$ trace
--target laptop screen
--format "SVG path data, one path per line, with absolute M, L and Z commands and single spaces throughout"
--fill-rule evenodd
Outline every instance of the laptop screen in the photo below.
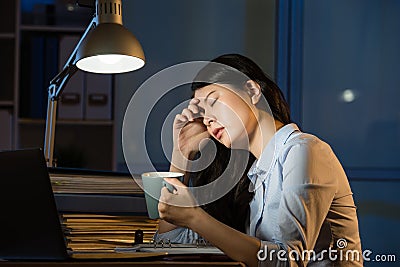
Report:
M 42 149 L 30 149 L 28 150 L 6 151 L 0 152 L 0 259 L 60 260 L 68 258 L 64 237 L 62 231 L 47 169 Z

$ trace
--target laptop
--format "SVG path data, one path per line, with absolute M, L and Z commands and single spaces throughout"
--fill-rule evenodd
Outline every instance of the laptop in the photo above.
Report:
M 57 210 L 49 176 L 42 149 L 27 149 L 29 150 L 6 151 L 0 152 L 0 259 L 7 260 L 64 260 L 69 257 Z

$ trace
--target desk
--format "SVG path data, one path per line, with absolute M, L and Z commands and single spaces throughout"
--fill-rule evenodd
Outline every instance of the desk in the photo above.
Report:
M 73 267 L 98 267 L 96 266 L 105 267 L 117 267 L 140 266 L 152 267 L 159 266 L 180 266 L 178 267 L 187 266 L 193 266 L 197 267 L 208 266 L 226 266 L 245 267 L 244 263 L 236 262 L 198 262 L 176 261 L 158 261 L 136 262 L 103 262 L 95 261 L 91 262 L 83 261 L 78 262 L 76 261 L 72 261 L 68 262 L 0 262 L 0 266 L 15 267 L 59 267 L 57 266 L 66 267 L 70 266 Z
M 225 266 L 246 267 L 243 263 L 233 261 L 225 255 L 208 255 L 204 254 L 182 255 L 169 255 L 162 253 L 148 253 L 152 255 L 142 255 L 138 258 L 137 253 L 127 253 L 119 254 L 117 259 L 115 254 L 109 254 L 98 253 L 96 254 L 83 254 L 79 256 L 76 255 L 71 258 L 64 261 L 0 261 L 0 266 L 11 267 L 58 267 L 56 266 L 67 267 L 69 266 L 74 267 L 117 267 L 140 266 L 152 267 L 153 266 L 194 266 L 198 267 L 207 266 Z

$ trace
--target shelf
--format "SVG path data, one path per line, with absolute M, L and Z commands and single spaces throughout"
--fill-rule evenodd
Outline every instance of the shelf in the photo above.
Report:
M 14 105 L 13 101 L 0 101 L 0 108 L 12 108 Z
M 0 33 L 0 39 L 11 39 L 15 38 L 15 34 L 13 33 Z
M 63 212 L 73 212 L 94 213 L 98 212 L 112 214 L 112 213 L 123 214 L 147 214 L 146 204 L 145 201 L 144 196 L 133 196 L 111 195 L 85 194 L 65 194 L 55 193 L 55 198 L 58 211 Z
M 55 125 L 66 125 L 87 126 L 111 126 L 113 125 L 113 121 L 107 120 L 57 120 Z M 46 120 L 42 119 L 41 119 L 19 118 L 21 119 L 18 120 L 19 124 L 32 125 L 44 125 Z
M 37 25 L 20 25 L 20 30 L 24 32 L 35 32 L 50 33 L 48 32 L 57 33 L 75 33 L 82 34 L 85 30 L 85 28 L 81 27 L 67 27 L 57 26 Z

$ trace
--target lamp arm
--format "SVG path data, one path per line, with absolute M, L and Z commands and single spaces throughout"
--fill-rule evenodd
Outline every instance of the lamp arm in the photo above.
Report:
M 64 89 L 70 78 L 77 72 L 78 68 L 74 65 L 70 65 L 65 67 L 64 68 L 59 74 L 56 75 L 50 83 L 48 90 L 49 97 L 51 97 L 51 99 L 58 100 Z
M 69 58 L 66 62 L 61 72 L 58 73 L 50 82 L 48 89 L 48 100 L 47 111 L 46 124 L 44 145 L 44 149 L 45 159 L 48 167 L 55 167 L 55 163 L 53 159 L 56 117 L 58 100 L 65 86 L 71 77 L 75 74 L 78 69 L 75 64 L 75 60 L 77 52 L 88 32 L 97 25 L 97 18 L 95 15 L 92 20 L 89 24 L 79 41 L 75 47 Z
M 50 96 L 50 91 L 52 91 L 52 98 L 58 99 L 61 94 L 63 89 L 68 81 L 73 75 L 77 71 L 77 67 L 74 63 L 78 49 L 90 30 L 96 27 L 97 23 L 97 18 L 98 17 L 94 16 L 72 52 L 64 65 L 63 70 L 56 75 L 50 82 L 48 89 Z M 53 89 L 56 87 L 56 90 Z

